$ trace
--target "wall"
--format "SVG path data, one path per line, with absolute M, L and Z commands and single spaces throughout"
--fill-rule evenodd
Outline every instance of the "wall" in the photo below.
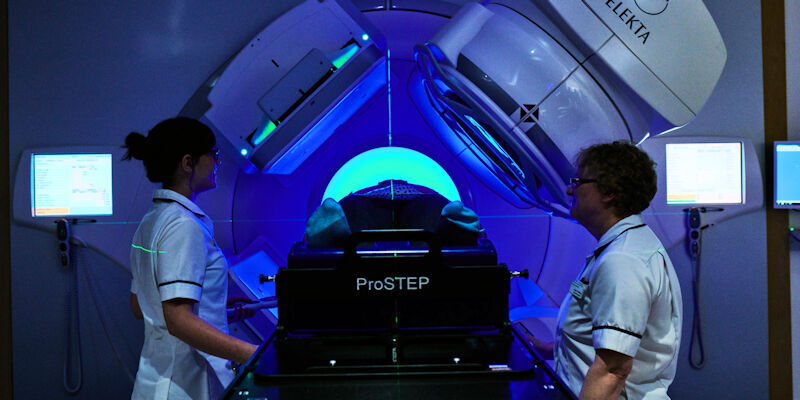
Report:
M 787 140 L 800 140 L 800 68 L 797 67 L 800 63 L 800 2 L 792 0 L 785 0 L 786 40 L 787 102 L 788 129 Z M 792 240 L 790 263 L 791 274 L 792 312 L 792 319 L 793 391 L 794 399 L 800 399 L 800 242 Z M 797 212 L 789 212 L 789 224 L 793 227 L 800 227 L 800 219 Z
M 688 363 L 688 347 L 691 333 L 692 309 L 690 261 L 683 245 L 674 246 L 669 252 L 682 284 L 684 303 L 684 332 L 677 375 L 670 392 L 671 397 L 679 399 L 724 398 L 758 399 L 768 397 L 767 299 L 765 238 L 765 208 L 724 222 L 704 231 L 700 267 L 700 304 L 707 365 L 701 370 L 693 370 Z M 758 2 L 739 0 L 705 0 L 706 5 L 717 24 L 727 47 L 728 59 L 718 86 L 696 119 L 675 134 L 744 137 L 751 139 L 756 147 L 763 174 L 767 171 L 764 164 L 764 133 L 761 47 L 760 6 Z
M 178 0 L 125 2 L 61 1 L 9 1 L 10 162 L 12 190 L 19 156 L 24 148 L 69 145 L 121 145 L 126 134 L 132 130 L 145 131 L 159 121 L 177 113 L 198 87 L 221 64 L 267 24 L 297 1 L 282 0 L 221 2 L 198 3 Z M 132 384 L 121 365 L 135 373 L 143 335 L 142 323 L 132 319 L 128 310 L 129 272 L 90 250 L 76 248 L 82 345 L 83 386 L 78 396 L 68 396 L 62 387 L 62 365 L 66 356 L 67 300 L 72 273 L 57 264 L 55 234 L 11 225 L 14 396 L 19 399 L 40 398 L 129 398 Z

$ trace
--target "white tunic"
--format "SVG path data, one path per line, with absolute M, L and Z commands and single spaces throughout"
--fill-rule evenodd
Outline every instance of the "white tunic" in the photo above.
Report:
M 595 349 L 608 349 L 633 357 L 633 368 L 627 379 L 620 399 L 668 399 L 667 390 L 675 375 L 682 323 L 682 299 L 678 280 L 670 260 L 660 241 L 644 223 L 640 215 L 633 215 L 620 221 L 601 237 L 594 252 L 587 257 L 587 265 L 561 304 L 555 347 L 556 372 L 576 395 L 579 393 L 588 370 L 595 358 Z
M 185 197 L 171 190 L 159 189 L 153 195 L 154 205 L 143 218 L 133 239 L 131 255 L 132 282 L 131 291 L 137 295 L 145 325 L 145 338 L 133 392 L 132 399 L 201 399 L 217 398 L 234 377 L 232 371 L 226 367 L 226 360 L 196 350 L 169 333 L 163 315 L 162 302 L 170 299 L 183 298 L 196 300 L 192 312 L 221 331 L 227 333 L 226 303 L 227 299 L 227 263 L 213 236 L 213 223 L 198 206 Z

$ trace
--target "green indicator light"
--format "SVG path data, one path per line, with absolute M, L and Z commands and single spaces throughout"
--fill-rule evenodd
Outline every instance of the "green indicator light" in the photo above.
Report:
M 249 152 L 245 149 L 242 149 L 241 152 L 240 152 L 242 156 L 246 156 L 248 153 Z
M 794 231 L 795 229 L 796 228 L 792 227 L 791 226 L 790 231 Z
M 257 138 L 255 138 L 253 145 L 257 146 L 262 142 L 276 129 L 276 125 L 273 121 L 269 120 L 268 121 L 261 133 Z
M 394 302 L 395 318 L 395 327 L 398 327 L 399 325 L 399 319 L 398 298 L 395 298 Z
M 152 250 L 139 246 L 132 244 L 132 247 L 149 253 L 157 253 L 162 254 L 167 252 L 164 251 L 158 251 Z
M 352 43 L 344 49 L 342 54 L 332 61 L 332 63 L 337 69 L 344 65 L 348 60 L 354 56 L 357 51 L 358 51 L 359 47 L 356 43 Z
M 362 35 L 362 40 L 366 41 L 369 40 L 369 35 L 365 33 L 365 34 Z

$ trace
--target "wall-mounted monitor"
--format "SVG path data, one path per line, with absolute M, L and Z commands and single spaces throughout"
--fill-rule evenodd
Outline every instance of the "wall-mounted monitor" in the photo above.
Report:
M 639 145 L 647 152 L 656 164 L 658 190 L 650 203 L 650 207 L 642 213 L 646 222 L 655 232 L 667 248 L 687 239 L 687 208 L 697 207 L 702 211 L 702 224 L 717 224 L 734 217 L 760 209 L 764 203 L 762 174 L 757 150 L 750 139 L 739 137 L 675 135 L 666 134 L 649 138 Z
M 35 154 L 31 154 L 30 184 L 31 196 L 31 216 L 36 217 L 73 216 L 100 216 L 113 214 L 112 171 L 112 154 Z
M 773 204 L 774 208 L 791 208 L 800 209 L 800 141 L 776 141 L 774 144 L 774 189 Z
M 20 152 L 13 183 L 12 197 L 13 203 L 13 221 L 15 225 L 55 234 L 57 229 L 54 220 L 61 218 L 73 219 L 74 229 L 82 243 L 127 269 L 129 268 L 130 242 L 141 218 L 150 207 L 151 191 L 161 186 L 148 182 L 141 162 L 121 161 L 127 150 L 118 145 L 76 145 L 42 147 L 25 149 Z
M 745 178 L 744 152 L 742 142 L 678 143 L 666 143 L 665 148 L 666 174 L 666 204 L 671 205 L 701 205 L 714 204 L 718 205 L 741 204 L 745 202 Z

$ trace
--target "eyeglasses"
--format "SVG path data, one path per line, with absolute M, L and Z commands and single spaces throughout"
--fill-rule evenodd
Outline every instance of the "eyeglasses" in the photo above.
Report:
M 576 187 L 582 185 L 580 184 L 589 183 L 596 183 L 598 179 L 592 179 L 580 178 L 576 177 L 574 178 L 570 178 L 569 183 L 570 186 Z
M 213 147 L 209 152 L 211 155 L 213 159 L 216 164 L 220 164 L 220 160 L 219 155 L 220 155 L 220 151 L 218 147 Z

